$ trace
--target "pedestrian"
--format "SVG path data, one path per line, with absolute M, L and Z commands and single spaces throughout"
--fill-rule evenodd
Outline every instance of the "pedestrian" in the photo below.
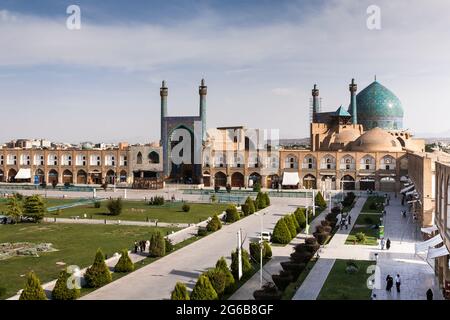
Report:
M 345 227 L 347 231 L 348 229 L 348 221 L 347 217 L 344 221 Z
M 389 275 L 387 275 L 386 280 L 386 291 L 391 292 L 391 291 L 393 284 L 393 278 Z
M 137 253 L 138 248 L 138 244 L 136 240 L 134 243 L 134 253 Z
M 348 214 L 348 223 L 351 224 L 351 216 L 352 215 Z
M 395 279 L 395 283 L 396 287 L 398 293 L 400 293 L 401 279 L 399 274 L 398 273 Z
M 384 250 L 385 243 L 385 239 L 383 238 L 382 237 L 380 242 L 381 250 Z
M 371 298 L 371 300 L 377 300 L 377 295 L 375 294 L 373 294 Z
M 387 213 L 385 209 L 383 211 L 383 215 L 387 215 L 385 214 Z
M 426 296 L 428 301 L 433 300 L 433 292 L 431 288 L 429 288 L 426 293 Z
M 148 239 L 146 242 L 146 249 L 149 249 L 150 247 L 150 242 Z
M 389 238 L 388 238 L 386 242 L 386 249 L 389 250 L 391 245 L 391 242 Z

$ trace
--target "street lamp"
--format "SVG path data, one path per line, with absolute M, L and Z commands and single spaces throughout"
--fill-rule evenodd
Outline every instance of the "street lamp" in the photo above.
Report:
M 263 284 L 263 217 L 265 214 L 266 213 L 258 212 L 254 214 L 260 217 L 261 226 L 260 239 L 260 288 L 262 288 Z

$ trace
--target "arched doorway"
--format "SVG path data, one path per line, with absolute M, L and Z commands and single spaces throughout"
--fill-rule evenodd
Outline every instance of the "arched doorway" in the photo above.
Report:
M 41 169 L 37 169 L 35 173 L 35 182 L 36 180 L 38 184 L 41 184 L 45 182 L 45 174 L 43 170 Z
M 231 179 L 231 186 L 234 187 L 244 187 L 244 176 L 243 174 L 239 172 L 236 172 L 232 174 Z
M 380 179 L 380 191 L 387 192 L 395 192 L 396 186 L 396 182 L 395 178 L 391 177 L 384 177 Z
M 336 177 L 331 175 L 324 175 L 321 180 L 323 185 L 326 190 L 335 190 L 336 188 Z
M 158 164 L 160 163 L 160 158 L 158 153 L 154 151 L 150 152 L 148 156 L 149 162 L 149 163 Z
M 102 184 L 102 176 L 101 172 L 97 170 L 94 170 L 90 172 L 90 182 L 93 184 Z
M 5 180 L 3 179 L 5 179 L 3 170 L 0 169 L 0 182 L 4 182 Z
M 360 190 L 375 190 L 375 179 L 372 177 L 366 177 L 360 180 Z
M 52 185 L 58 183 L 58 172 L 55 170 L 53 169 L 49 171 L 48 176 L 48 183 Z
M 83 170 L 79 170 L 77 174 L 77 183 L 80 184 L 87 184 L 87 173 Z
M 106 174 L 106 176 L 105 183 L 110 184 L 115 184 L 115 172 L 112 170 L 108 170 Z
M 251 187 L 257 183 L 259 183 L 261 186 L 261 175 L 258 173 L 257 172 L 253 172 L 249 177 L 249 187 Z
M 268 176 L 267 181 L 267 186 L 268 186 L 273 189 L 278 189 L 280 182 L 280 178 L 277 174 L 273 174 L 273 175 Z
M 15 182 L 15 176 L 17 175 L 17 171 L 14 169 L 10 169 L 8 172 L 7 181 L 10 182 Z
M 73 184 L 73 175 L 71 171 L 69 170 L 64 170 L 63 175 L 63 184 Z
M 222 172 L 217 172 L 214 177 L 215 181 L 215 186 L 224 187 L 225 187 L 227 183 L 227 179 L 226 175 Z
M 120 175 L 119 179 L 120 183 L 126 183 L 127 181 L 127 172 L 125 170 L 121 170 L 123 171 L 120 171 Z
M 352 176 L 348 175 L 346 175 L 342 177 L 341 181 L 343 190 L 355 190 L 355 180 Z
M 305 189 L 317 189 L 317 184 L 316 177 L 310 174 L 307 174 L 303 179 L 303 185 Z
M 203 183 L 205 187 L 210 187 L 211 185 L 211 177 L 209 172 L 207 171 L 206 170 L 203 174 Z

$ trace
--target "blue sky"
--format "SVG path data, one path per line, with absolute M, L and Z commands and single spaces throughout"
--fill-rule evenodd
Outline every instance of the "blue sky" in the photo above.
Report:
M 398 95 L 405 108 L 405 126 L 417 133 L 440 133 L 448 131 L 450 72 L 450 23 L 445 14 L 450 8 L 450 3 L 439 1 L 375 1 L 381 10 L 381 30 L 369 30 L 366 25 L 367 8 L 373 1 L 111 1 L 52 1 L 0 0 L 0 85 L 1 89 L 0 110 L 4 116 L 0 141 L 24 137 L 44 137 L 52 140 L 72 142 L 84 140 L 146 142 L 159 140 L 159 89 L 162 79 L 167 80 L 169 87 L 169 115 L 197 114 L 198 110 L 198 86 L 201 78 L 205 77 L 208 87 L 208 127 L 239 125 L 262 128 L 279 129 L 281 138 L 304 137 L 308 135 L 308 110 L 311 86 L 317 82 L 325 111 L 349 104 L 348 83 L 354 76 L 361 90 L 372 81 L 374 76 Z M 76 4 L 81 8 L 81 31 L 68 31 L 65 25 L 67 5 Z

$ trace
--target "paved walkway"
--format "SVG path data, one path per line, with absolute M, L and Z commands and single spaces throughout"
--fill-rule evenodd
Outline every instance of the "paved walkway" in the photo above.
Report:
M 248 248 L 249 240 L 256 236 L 260 229 L 260 216 L 252 215 L 235 223 L 225 226 L 220 230 L 146 266 L 103 287 L 81 298 L 88 300 L 124 300 L 132 299 L 145 300 L 168 299 L 177 281 L 185 282 L 189 288 L 193 288 L 199 275 L 208 269 L 213 267 L 218 259 L 223 256 L 229 261 L 231 253 L 236 247 L 237 233 L 239 229 L 243 230 L 245 240 L 244 247 Z M 295 206 L 302 205 L 302 199 L 284 199 L 280 201 L 272 198 L 272 205 L 261 212 L 265 213 L 263 229 L 272 230 L 280 217 L 295 210 Z
M 87 219 L 83 218 L 77 219 L 66 218 L 48 217 L 44 217 L 44 222 L 53 223 L 79 224 L 97 224 L 120 225 L 138 226 L 155 227 L 155 226 L 162 227 L 185 228 L 196 224 L 178 223 L 170 223 L 160 222 L 156 223 L 153 221 L 146 222 L 144 221 L 117 220 L 105 219 Z

